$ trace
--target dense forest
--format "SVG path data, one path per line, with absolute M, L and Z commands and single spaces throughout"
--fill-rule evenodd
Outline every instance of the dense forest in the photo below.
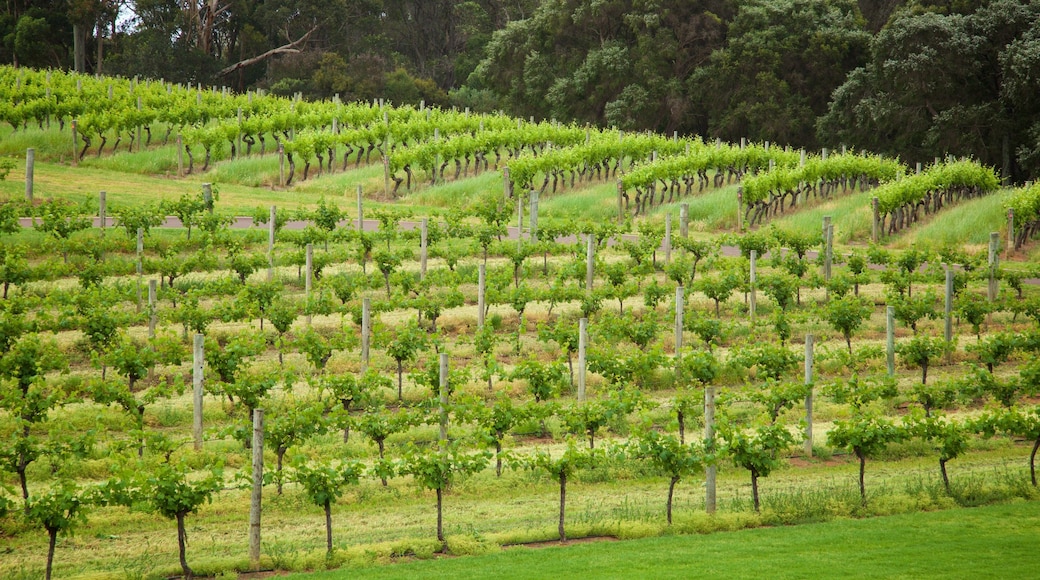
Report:
M 911 163 L 949 154 L 974 157 L 1016 182 L 1040 176 L 1040 2 L 1015 0 L 474 0 L 465 2 L 388 0 L 7 0 L 0 14 L 0 63 L 145 77 L 317 98 L 374 99 L 464 107 L 635 130 L 648 129 L 732 140 L 743 138 L 811 148 L 845 146 L 896 155 Z

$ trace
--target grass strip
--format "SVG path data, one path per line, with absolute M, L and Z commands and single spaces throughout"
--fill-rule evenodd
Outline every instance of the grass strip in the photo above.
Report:
M 299 579 L 374 578 L 523 578 L 570 577 L 620 578 L 646 577 L 663 578 L 719 577 L 730 578 L 805 578 L 828 577 L 871 578 L 942 578 L 970 576 L 974 578 L 1022 578 L 1035 576 L 1040 559 L 1035 547 L 1040 528 L 1040 502 L 1019 502 L 978 508 L 962 509 L 776 528 L 761 528 L 699 536 L 675 536 L 616 542 L 596 542 L 540 549 L 518 547 L 490 555 L 430 560 L 294 576 Z

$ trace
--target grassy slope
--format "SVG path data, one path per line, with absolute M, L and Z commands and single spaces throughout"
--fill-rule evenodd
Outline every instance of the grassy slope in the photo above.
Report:
M 0 155 L 24 158 L 25 147 L 34 146 L 37 151 L 36 178 L 38 197 L 52 196 L 94 200 L 102 188 L 108 193 L 110 207 L 178 197 L 186 192 L 196 191 L 202 182 L 213 182 L 221 192 L 220 208 L 229 213 L 250 214 L 255 207 L 275 204 L 282 208 L 312 207 L 323 194 L 351 215 L 356 187 L 360 185 L 373 209 L 386 202 L 408 207 L 406 213 L 435 214 L 446 208 L 468 205 L 468 201 L 479 195 L 502 190 L 501 173 L 492 171 L 431 187 L 421 180 L 411 191 L 400 190 L 396 200 L 385 200 L 381 167 L 375 163 L 341 171 L 342 159 L 337 159 L 333 173 L 319 176 L 313 166 L 308 180 L 302 182 L 302 163 L 298 166 L 294 185 L 277 192 L 272 186 L 278 180 L 278 159 L 271 154 L 228 161 L 226 146 L 217 151 L 210 171 L 172 180 L 169 176 L 177 171 L 175 146 L 159 144 L 164 131 L 157 127 L 150 150 L 126 154 L 124 141 L 117 155 L 107 152 L 97 159 L 92 148 L 77 170 L 67 166 L 70 148 L 66 132 L 59 132 L 55 123 L 50 130 L 33 127 L 13 133 L 8 126 L 0 128 Z M 1003 231 L 1006 225 L 1002 204 L 1004 193 L 959 204 L 886 241 L 887 245 L 900 249 L 914 243 L 937 247 L 949 244 L 965 244 L 972 250 L 984 249 L 990 231 Z M 842 195 L 766 222 L 789 229 L 806 230 L 818 228 L 825 214 L 833 217 L 838 244 L 862 244 L 870 241 L 870 191 Z M 543 220 L 578 218 L 608 221 L 616 218 L 616 186 L 610 180 L 543 194 L 539 208 Z M 736 227 L 735 184 L 653 208 L 649 214 L 656 220 L 665 212 L 677 217 L 680 203 L 689 203 L 692 232 L 732 231 Z M 24 163 L 18 162 L 6 181 L 0 182 L 0 196 L 18 197 L 23 194 Z M 1022 258 L 1034 258 L 1039 251 L 1030 249 Z
M 764 528 L 701 536 L 651 538 L 620 543 L 595 543 L 541 550 L 515 549 L 485 556 L 447 559 L 297 576 L 300 580 L 351 578 L 542 578 L 552 576 L 610 578 L 646 577 L 663 578 L 721 577 L 726 578 L 804 578 L 827 577 L 873 578 L 939 578 L 971 576 L 977 578 L 1022 578 L 1034 576 L 1040 563 L 1034 544 L 1040 531 L 1040 502 L 1022 502 L 1005 505 L 860 520 L 845 520 L 787 528 Z
M 36 175 L 40 196 L 61 195 L 94 200 L 98 189 L 109 191 L 110 206 L 156 199 L 173 199 L 209 180 L 219 185 L 221 209 L 230 213 L 249 213 L 253 208 L 274 203 L 287 208 L 313 204 L 320 194 L 343 196 L 338 204 L 349 213 L 353 208 L 353 192 L 359 183 L 370 200 L 381 197 L 382 173 L 378 165 L 309 179 L 284 192 L 252 185 L 270 183 L 277 167 L 274 157 L 217 163 L 211 172 L 178 180 L 122 172 L 133 156 L 118 155 L 74 168 L 39 162 Z M 459 486 L 445 514 L 449 533 L 485 535 L 497 542 L 551 538 L 554 531 L 554 484 L 533 476 L 514 474 L 498 482 L 486 473 Z M 174 534 L 169 523 L 143 514 L 108 509 L 91 515 L 89 529 L 59 545 L 58 565 L 65 571 L 100 570 L 118 571 L 121 559 L 143 554 L 158 568 L 175 572 Z M 432 535 L 432 497 L 404 481 L 393 482 L 388 490 L 369 480 L 335 509 L 336 540 L 363 552 L 379 542 L 407 542 Z M 664 482 L 627 473 L 616 482 L 579 482 L 571 491 L 569 529 L 574 536 L 605 528 L 624 518 L 626 529 L 646 521 L 651 534 L 659 533 Z M 205 506 L 190 532 L 200 540 L 188 550 L 193 565 L 209 561 L 224 567 L 243 558 L 247 493 L 224 493 L 215 505 Z M 321 511 L 307 505 L 298 491 L 291 488 L 285 498 L 271 501 L 265 515 L 265 537 L 291 541 L 306 553 L 321 552 Z M 784 469 L 762 483 L 767 509 L 772 501 L 824 501 L 800 496 L 795 487 L 805 485 L 831 493 L 850 495 L 856 466 L 846 463 L 835 469 Z M 543 196 L 541 210 L 546 217 L 580 216 L 613 220 L 616 201 L 614 184 L 603 183 Z M 475 178 L 417 190 L 402 197 L 401 205 L 421 215 L 435 208 L 449 207 L 481 192 L 501 192 L 501 177 L 491 171 Z M 816 228 L 824 212 L 835 216 L 839 241 L 846 230 L 857 241 L 869 236 L 869 214 L 865 234 L 862 224 L 866 198 L 857 193 L 778 219 Z M 689 198 L 693 231 L 714 231 L 735 227 L 735 185 Z M 886 482 L 888 492 L 900 493 L 909 480 L 926 478 L 935 486 L 935 461 L 918 460 L 870 465 L 868 479 Z M 720 500 L 725 510 L 748 510 L 746 473 L 724 468 L 720 481 Z M 2 577 L 19 565 L 39 566 L 45 537 L 28 533 L 18 536 Z M 152 426 L 175 426 L 182 434 L 188 422 L 185 398 L 148 411 Z M 693 514 L 701 509 L 702 493 L 696 483 L 684 482 L 677 492 L 678 521 L 701 522 Z M 206 449 L 229 459 L 229 468 L 241 466 L 243 456 L 237 445 L 215 440 Z M 21 163 L 5 182 L 0 182 L 0 194 L 16 196 L 23 194 Z M 947 211 L 963 210 L 964 235 L 987 235 L 987 228 L 972 229 L 971 208 L 990 199 L 971 202 Z M 370 456 L 372 445 L 358 442 L 348 450 L 352 456 Z M 993 470 L 992 457 L 971 460 L 971 470 Z M 863 332 L 875 340 L 883 325 L 876 316 Z M 304 453 L 319 454 L 335 437 L 305 447 Z M 1021 471 L 1023 451 L 1012 449 L 1014 468 Z M 653 211 L 678 213 L 677 203 Z M 823 347 L 825 329 L 815 329 Z M 396 514 L 388 520 L 381 517 L 392 510 Z M 219 422 L 222 409 L 214 408 Z M 379 368 L 390 368 L 384 359 Z

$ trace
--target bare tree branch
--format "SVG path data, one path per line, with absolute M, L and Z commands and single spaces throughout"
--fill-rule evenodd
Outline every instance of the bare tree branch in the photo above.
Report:
M 261 54 L 238 62 L 219 71 L 219 76 L 226 76 L 240 69 L 263 61 L 277 54 L 290 53 L 296 53 L 300 52 L 297 46 L 305 42 L 309 37 L 313 33 L 320 27 L 316 25 L 300 38 L 282 46 L 267 51 Z

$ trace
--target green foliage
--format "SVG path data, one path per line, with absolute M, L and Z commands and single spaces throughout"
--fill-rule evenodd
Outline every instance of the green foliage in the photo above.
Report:
M 338 464 L 330 462 L 313 465 L 301 460 L 293 464 L 292 480 L 300 484 L 310 502 L 319 507 L 326 507 L 330 504 L 335 503 L 343 494 L 345 485 L 356 484 L 361 474 L 361 464 L 357 462 L 351 462 Z
M 402 397 L 402 382 L 403 364 L 415 360 L 419 353 L 429 348 L 430 343 L 426 334 L 418 325 L 418 321 L 410 321 L 394 330 L 393 337 L 385 346 L 387 354 L 397 363 L 398 385 L 398 400 Z
M 770 424 L 775 424 L 781 412 L 791 409 L 798 403 L 803 401 L 811 391 L 811 386 L 801 382 L 770 382 L 760 387 L 752 387 L 747 390 L 747 395 L 750 400 L 760 405 L 764 408 Z
M 10 349 L 0 355 L 0 376 L 13 379 L 24 392 L 37 378 L 51 371 L 64 370 L 68 364 L 65 358 L 54 339 L 44 340 L 37 334 L 33 333 L 20 336 Z
M 936 310 L 937 296 L 931 292 L 925 292 L 913 297 L 898 295 L 894 293 L 889 293 L 887 300 L 888 305 L 893 306 L 895 319 L 903 323 L 917 333 L 918 325 L 921 320 L 928 319 L 936 319 L 939 315 Z
M 91 503 L 91 490 L 81 490 L 74 482 L 63 481 L 43 495 L 30 497 L 25 516 L 27 520 L 44 528 L 50 537 L 50 542 L 47 558 L 46 577 L 50 579 L 55 546 L 55 540 L 58 534 L 70 534 L 76 526 L 86 521 L 86 515 Z
M 787 310 L 797 293 L 800 284 L 798 278 L 780 273 L 762 276 L 758 279 L 758 284 L 764 293 L 775 301 L 781 310 Z
M 226 386 L 235 383 L 239 373 L 243 368 L 249 358 L 259 355 L 265 346 L 262 336 L 252 332 L 245 331 L 228 337 L 207 337 L 204 343 L 204 351 L 206 364 L 209 370 L 216 374 L 216 381 Z
M 916 383 L 912 386 L 910 394 L 911 400 L 919 404 L 925 412 L 926 416 L 931 416 L 932 410 L 941 409 L 947 407 L 955 402 L 960 392 L 959 386 L 956 381 L 944 381 L 934 382 L 932 384 L 920 383 Z
M 547 401 L 559 395 L 566 379 L 565 370 L 561 362 L 543 363 L 534 358 L 526 358 L 518 363 L 512 374 L 513 380 L 520 379 L 526 381 L 529 391 L 536 402 Z
M 725 332 L 723 324 L 718 317 L 712 319 L 694 316 L 684 316 L 684 329 L 694 332 L 704 343 L 706 348 L 711 351 L 722 342 L 725 337 Z
M 280 336 L 284 336 L 289 330 L 299 315 L 298 307 L 292 302 L 282 297 L 278 297 L 268 306 L 268 316 L 272 324 Z
M 502 447 L 504 439 L 512 429 L 537 415 L 533 407 L 514 405 L 512 398 L 501 392 L 491 404 L 473 403 L 462 408 L 461 414 L 476 425 L 475 438 L 484 445 L 495 448 L 496 466 L 496 475 L 501 475 L 502 457 Z
M 865 463 L 868 458 L 875 458 L 889 446 L 904 440 L 908 435 L 906 429 L 893 423 L 891 420 L 874 414 L 857 412 L 854 416 L 846 420 L 839 419 L 834 422 L 834 426 L 828 434 L 828 444 L 834 447 L 850 449 L 860 461 L 860 484 L 861 500 L 865 505 L 867 500 L 864 479 Z
M 486 452 L 467 452 L 456 441 L 436 449 L 423 449 L 413 446 L 406 447 L 403 453 L 403 464 L 399 473 L 412 475 L 420 486 L 426 489 L 443 491 L 458 477 L 472 474 L 478 472 L 486 467 L 490 454 Z
M 378 397 L 378 390 L 391 385 L 389 378 L 371 369 L 362 375 L 346 374 L 329 374 L 318 377 L 316 386 L 320 397 L 328 396 L 336 402 L 340 403 L 344 411 L 367 406 L 374 402 Z
M 969 436 L 968 425 L 964 422 L 939 416 L 930 416 L 922 417 L 916 416 L 908 420 L 907 430 L 909 436 L 923 439 L 931 443 L 938 453 L 941 473 L 946 491 L 950 494 L 950 483 L 946 468 L 947 462 L 958 457 L 968 450 Z
M 840 380 L 825 386 L 825 392 L 831 396 L 837 404 L 848 404 L 857 412 L 864 409 L 866 405 L 875 401 L 890 399 L 898 395 L 898 389 L 895 381 L 887 378 L 870 378 L 862 379 L 854 373 L 849 379 Z
M 799 356 L 787 348 L 768 343 L 762 343 L 755 346 L 742 349 L 731 357 L 730 364 L 749 369 L 753 367 L 757 370 L 757 376 L 761 378 L 769 378 L 775 381 L 780 381 L 783 376 L 793 370 L 800 360 Z
M 757 485 L 758 477 L 768 477 L 780 464 L 780 455 L 796 442 L 795 437 L 785 425 L 773 424 L 759 426 L 750 431 L 735 427 L 730 422 L 723 420 L 718 423 L 718 432 L 723 443 L 719 452 L 730 457 L 735 465 L 750 471 L 753 485 L 754 503 L 757 512 L 760 508 Z
M 343 495 L 345 485 L 357 484 L 361 473 L 361 464 L 357 462 L 339 463 L 323 462 L 312 466 L 303 461 L 295 462 L 291 479 L 301 485 L 309 501 L 315 505 L 325 509 L 327 529 L 327 550 L 330 555 L 332 550 L 331 506 Z
M 161 205 L 148 204 L 140 207 L 128 206 L 122 206 L 112 212 L 118 223 L 125 231 L 128 239 L 135 240 L 139 229 L 146 237 L 152 229 L 161 226 L 165 222 L 166 216 Z
M 868 319 L 872 311 L 871 305 L 865 300 L 852 296 L 846 296 L 841 298 L 834 299 L 829 302 L 824 312 L 824 318 L 834 329 L 842 334 L 845 339 L 849 353 L 852 353 L 851 341 L 853 333 Z
M 1034 442 L 1029 461 L 1032 486 L 1036 487 L 1038 483 L 1035 466 L 1035 460 L 1040 444 L 1040 406 L 1034 405 L 1024 408 L 1019 406 L 993 411 L 988 411 L 974 420 L 972 424 L 975 430 L 989 436 L 1000 433 L 1015 437 L 1021 437 Z
M 945 341 L 939 338 L 933 338 L 919 335 L 897 345 L 896 350 L 907 364 L 920 367 L 922 372 L 922 384 L 927 383 L 927 373 L 930 363 L 942 356 L 946 348 Z
M 710 131 L 726 139 L 735 140 L 745 136 L 752 140 L 815 145 L 816 118 L 826 110 L 830 94 L 849 70 L 862 64 L 871 38 L 864 29 L 859 10 L 852 2 L 830 2 L 823 4 L 806 4 L 792 1 L 776 2 L 755 1 L 739 4 L 736 16 L 729 25 L 725 47 L 712 53 L 709 64 L 696 70 L 690 85 L 703 100 L 707 109 Z M 784 59 L 767 55 L 786 55 Z
M 964 293 L 959 296 L 955 302 L 955 306 L 958 316 L 970 324 L 977 338 L 981 339 L 981 326 L 985 321 L 987 316 L 991 311 L 991 307 L 981 296 L 969 293 Z
M 85 209 L 60 200 L 54 200 L 46 203 L 38 208 L 39 221 L 35 225 L 35 229 L 49 234 L 59 241 L 67 241 L 74 233 L 87 229 L 91 226 L 91 218 L 87 216 Z
M 694 474 L 702 470 L 705 464 L 710 462 L 714 459 L 706 456 L 702 448 L 696 444 L 683 444 L 676 435 L 660 433 L 649 429 L 639 433 L 638 438 L 633 444 L 632 455 L 648 462 L 657 470 L 670 477 L 668 500 L 666 506 L 667 523 L 672 524 L 672 501 L 675 485 L 683 478 Z
M 391 435 L 402 431 L 416 424 L 418 419 L 414 413 L 406 409 L 389 410 L 379 407 L 372 407 L 353 419 L 354 427 L 375 442 L 379 450 L 380 459 L 384 457 L 386 439 Z
M 3 287 L 2 299 L 7 300 L 10 286 L 19 286 L 31 280 L 33 276 L 33 272 L 29 265 L 24 248 L 16 246 L 12 247 L 4 245 L 0 247 L 0 283 Z M 2 222 L 0 222 L 0 228 L 2 228 Z
M 679 374 L 682 380 L 690 384 L 694 382 L 698 383 L 703 386 L 713 384 L 719 373 L 719 363 L 715 356 L 709 351 L 701 350 L 694 350 L 693 352 L 683 353 Z
M 328 338 L 314 329 L 307 329 L 297 337 L 296 346 L 306 357 L 319 373 L 324 373 L 325 367 L 333 352 L 346 347 L 344 336 L 338 334 Z
M 247 420 L 251 420 L 253 410 L 261 407 L 263 402 L 279 383 L 280 376 L 273 372 L 247 372 L 237 376 L 234 382 L 223 384 L 223 392 L 230 400 L 236 400 L 245 407 L 245 415 Z
M 633 390 L 617 390 L 604 399 L 596 399 L 579 402 L 563 408 L 560 413 L 562 419 L 570 433 L 581 436 L 585 436 L 588 441 L 590 449 L 595 448 L 595 437 L 599 430 L 616 420 L 622 419 L 643 404 L 639 391 Z
M 463 450 L 458 442 L 444 443 L 437 449 L 420 449 L 412 445 L 405 449 L 399 473 L 411 475 L 420 487 L 436 491 L 438 514 L 437 538 L 441 543 L 445 541 L 442 525 L 442 508 L 443 492 L 459 477 L 476 473 L 485 468 L 490 456 L 489 452 L 468 452 Z
M 201 225 L 204 213 L 207 209 L 207 205 L 204 199 L 201 191 L 193 194 L 189 193 L 184 193 L 176 202 L 166 202 L 160 205 L 160 209 L 165 213 L 175 216 L 179 219 L 186 230 L 187 239 L 190 240 L 193 227 L 197 227 Z
M 127 379 L 129 389 L 133 391 L 137 381 L 147 376 L 149 369 L 153 367 L 158 360 L 157 353 L 149 346 L 133 340 L 127 336 L 123 336 L 111 349 L 105 358 L 119 374 Z

